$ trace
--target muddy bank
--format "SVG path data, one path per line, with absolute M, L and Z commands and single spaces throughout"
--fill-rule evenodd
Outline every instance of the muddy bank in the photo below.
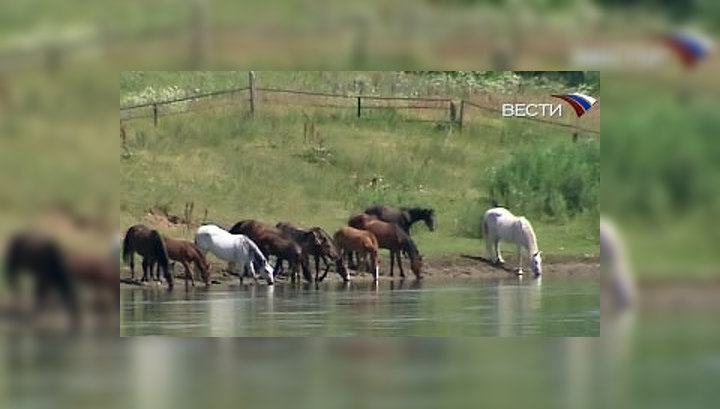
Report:
M 423 274 L 423 280 L 444 281 L 467 279 L 504 279 L 517 277 L 512 268 L 516 265 L 512 259 L 507 260 L 505 266 L 495 266 L 481 256 L 471 255 L 456 255 L 430 258 L 424 259 Z M 543 264 L 543 279 L 562 279 L 577 278 L 598 280 L 600 276 L 600 262 L 598 257 L 569 257 L 548 257 Z M 225 271 L 227 264 L 215 261 L 210 261 L 210 278 L 212 287 L 239 285 L 239 277 Z M 130 270 L 124 266 L 121 272 L 121 288 L 133 288 L 156 287 L 160 284 L 153 282 L 139 282 L 142 275 L 141 269 L 136 267 L 136 281 L 130 281 Z M 389 262 L 386 258 L 382 258 L 380 272 L 380 280 L 400 279 L 396 265 L 394 278 L 389 276 Z M 370 273 L 350 270 L 351 280 L 371 281 L 373 277 Z M 180 265 L 176 265 L 175 270 L 176 285 L 184 287 L 184 270 Z M 340 276 L 332 270 L 328 274 L 325 282 L 332 282 L 341 281 Z M 416 279 L 407 265 L 405 269 L 406 278 L 412 280 Z M 530 278 L 533 274 L 528 270 L 524 270 L 524 277 Z M 290 281 L 285 277 L 277 277 L 279 283 Z M 204 286 L 202 280 L 196 279 L 196 286 Z M 252 283 L 252 279 L 246 278 L 243 283 L 248 284 Z

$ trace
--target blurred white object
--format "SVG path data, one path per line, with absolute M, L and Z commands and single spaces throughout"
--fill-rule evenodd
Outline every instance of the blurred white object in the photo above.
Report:
M 625 247 L 613 223 L 601 216 L 600 221 L 600 244 L 601 266 L 608 276 L 609 281 L 612 289 L 612 299 L 616 308 L 621 309 L 625 309 L 631 306 L 634 302 L 636 298 L 635 282 L 629 267 L 625 251 Z

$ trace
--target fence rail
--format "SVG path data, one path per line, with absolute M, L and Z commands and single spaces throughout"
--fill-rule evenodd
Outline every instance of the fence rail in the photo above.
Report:
M 225 90 L 220 90 L 159 101 L 154 101 L 121 107 L 121 122 L 147 118 L 152 118 L 156 126 L 160 117 L 191 112 L 210 110 L 247 103 L 251 116 L 264 105 L 282 105 L 299 106 L 307 108 L 340 110 L 345 109 L 355 111 L 356 117 L 362 117 L 364 112 L 369 112 L 390 109 L 413 113 L 404 120 L 412 122 L 435 122 L 456 125 L 461 132 L 465 126 L 473 122 L 466 111 L 470 109 L 500 114 L 501 110 L 494 106 L 489 106 L 467 99 L 457 99 L 433 97 L 414 97 L 336 94 L 323 92 L 263 87 L 256 87 L 254 83 L 254 74 L 250 72 L 248 86 Z M 574 138 L 578 132 L 599 135 L 601 131 L 571 124 L 534 117 L 516 118 L 573 130 Z M 204 100 L 211 101 L 211 106 L 204 105 L 185 107 L 175 111 L 166 109 L 166 107 L 185 102 L 196 103 Z M 243 98 L 223 101 L 213 101 L 217 97 L 230 96 L 244 92 Z M 293 95 L 280 99 L 278 95 Z M 135 113 L 150 108 L 150 112 Z

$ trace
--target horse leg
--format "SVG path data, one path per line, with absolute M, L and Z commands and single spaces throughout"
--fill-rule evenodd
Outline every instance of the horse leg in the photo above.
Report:
M 348 267 L 357 270 L 359 269 L 359 262 L 360 264 L 359 258 L 359 254 L 353 251 L 349 251 L 348 254 Z
M 143 277 L 141 281 L 145 282 L 148 281 L 148 274 L 149 262 L 147 258 L 145 257 L 143 257 L 142 264 L 143 273 Z
M 251 276 L 253 278 L 255 285 L 256 285 L 260 284 L 258 282 L 257 274 L 255 270 L 254 263 L 251 261 L 248 262 Z
M 161 263 L 157 262 L 157 267 L 155 272 L 156 276 L 156 281 L 162 283 L 162 277 L 160 273 L 160 268 L 161 270 L 160 264 Z M 169 264 L 168 269 L 169 269 L 169 273 L 167 274 L 174 274 L 174 264 Z M 168 281 L 166 276 L 165 278 L 167 282 Z
M 390 250 L 390 277 L 393 277 L 394 275 L 394 264 L 395 258 L 394 251 L 392 250 Z
M 379 272 L 378 257 L 377 252 L 372 252 L 371 251 L 370 256 L 374 268 L 373 275 L 374 277 L 374 281 L 377 282 L 379 277 Z
M 276 263 L 274 268 L 275 274 L 276 277 L 282 273 L 282 260 L 280 257 L 276 257 Z
M 132 280 L 134 281 L 134 269 L 135 265 L 134 260 L 134 254 L 132 254 L 130 258 L 131 279 Z
M 485 250 L 493 263 L 497 262 L 497 259 L 495 238 L 490 236 L 491 235 L 487 234 L 485 236 Z
M 499 264 L 503 264 L 506 262 L 505 261 L 502 257 L 499 248 L 499 243 L 500 241 L 498 237 L 495 241 L 494 245 L 496 257 L 496 262 Z
M 318 254 L 316 253 L 314 256 L 315 262 L 315 266 L 316 272 L 315 277 L 315 281 L 318 282 L 320 281 L 320 258 Z
M 185 286 L 187 287 L 189 277 L 193 287 L 195 286 L 194 278 L 189 263 L 185 260 L 182 261 L 183 267 L 184 267 L 186 272 L 185 277 Z
M 243 285 L 243 278 L 246 273 L 252 271 L 252 262 L 249 260 L 242 262 L 232 262 L 228 263 L 233 265 L 233 273 L 237 274 L 240 280 L 240 284 Z
M 518 245 L 517 248 L 517 273 L 518 275 L 522 275 L 523 274 L 522 267 L 521 250 L 521 246 Z
M 290 271 L 291 281 L 292 282 L 294 283 L 299 276 L 299 274 L 297 270 L 297 265 L 290 262 L 290 260 L 288 260 L 288 267 Z
M 405 274 L 403 269 L 401 253 L 403 253 L 400 251 L 396 251 L 395 253 L 397 258 L 397 262 L 400 272 L 400 276 L 403 278 L 405 278 Z
M 323 257 L 322 255 L 322 259 L 325 264 L 325 269 L 322 276 L 321 276 L 319 281 L 322 282 L 326 277 L 328 273 L 330 268 L 330 264 L 324 255 Z M 340 271 L 337 272 L 340 273 Z

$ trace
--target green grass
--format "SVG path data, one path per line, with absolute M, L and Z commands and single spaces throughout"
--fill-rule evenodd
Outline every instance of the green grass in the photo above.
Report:
M 128 122 L 128 147 L 130 155 L 121 159 L 121 221 L 124 226 L 143 221 L 146 209 L 163 206 L 181 217 L 186 202 L 194 202 L 196 219 L 208 210 L 208 219 L 228 225 L 242 219 L 252 218 L 274 223 L 283 220 L 309 225 L 319 225 L 331 232 L 345 224 L 349 215 L 377 202 L 396 205 L 434 207 L 437 214 L 437 231 L 431 234 L 422 223 L 413 229 L 413 233 L 423 254 L 434 255 L 484 252 L 484 245 L 468 227 L 477 222 L 488 202 L 488 182 L 482 175 L 512 156 L 518 148 L 530 149 L 551 144 L 565 144 L 574 149 L 569 136 L 552 127 L 515 121 L 495 121 L 492 126 L 469 126 L 463 134 L 451 127 L 404 121 L 400 115 L 390 113 L 357 120 L 352 113 L 322 112 L 306 116 L 289 109 L 282 113 L 260 112 L 251 120 L 244 110 L 229 109 L 162 117 L 157 128 L 148 120 Z M 562 218 L 528 214 L 536 229 L 541 247 L 550 254 L 598 254 L 597 215 L 587 212 Z M 310 121 L 317 132 L 306 139 L 302 130 Z M 224 85 L 228 74 L 221 73 L 218 80 Z M 187 76 L 184 72 L 169 77 Z

